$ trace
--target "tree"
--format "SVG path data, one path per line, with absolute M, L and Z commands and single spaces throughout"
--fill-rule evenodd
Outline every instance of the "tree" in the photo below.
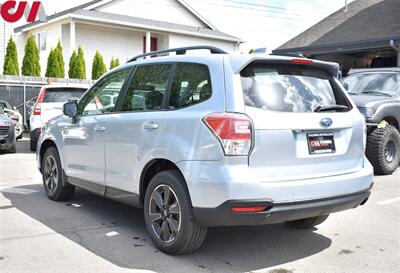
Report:
M 70 79 L 75 79 L 77 78 L 76 74 L 77 76 L 77 55 L 75 50 L 74 50 L 70 58 L 69 65 L 69 70 L 68 74 Z
M 48 57 L 47 62 L 47 64 L 45 76 L 48 77 L 54 77 L 55 73 L 54 72 L 54 61 L 55 63 L 54 54 L 54 50 L 52 47 Z
M 254 53 L 254 49 L 250 49 L 248 54 L 253 54 Z
M 97 50 L 93 60 L 92 69 L 92 80 L 96 80 L 100 78 L 105 72 L 106 74 L 107 69 L 102 56 Z
M 31 34 L 29 34 L 25 47 L 22 68 L 22 75 L 25 76 L 40 76 L 41 73 L 40 62 L 39 50 L 36 43 L 35 37 Z
M 110 65 L 110 70 L 112 70 L 114 68 L 119 66 L 120 64 L 120 62 L 118 58 L 114 59 L 114 57 L 112 57 Z
M 53 77 L 60 78 L 64 78 L 65 76 L 65 65 L 63 57 L 61 41 L 59 39 L 57 46 L 54 50 L 54 73 Z
M 76 62 L 76 72 L 75 77 L 78 79 L 86 79 L 86 66 L 85 61 L 84 54 L 83 50 L 81 46 L 79 46 L 78 51 Z
M 17 50 L 16 45 L 11 36 L 10 38 L 7 46 L 5 58 L 4 60 L 3 71 L 4 76 L 5 75 L 19 75 L 19 68 Z

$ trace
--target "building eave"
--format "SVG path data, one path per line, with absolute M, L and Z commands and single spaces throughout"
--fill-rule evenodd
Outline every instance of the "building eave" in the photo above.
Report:
M 320 45 L 312 45 L 305 47 L 291 48 L 277 49 L 273 50 L 273 54 L 283 54 L 281 53 L 289 54 L 287 53 L 296 54 L 314 54 L 333 53 L 337 52 L 344 53 L 348 53 L 361 50 L 380 49 L 391 48 L 390 41 L 395 41 L 398 45 L 400 42 L 400 37 L 385 37 L 383 38 L 366 40 L 360 41 L 344 42 L 328 44 Z

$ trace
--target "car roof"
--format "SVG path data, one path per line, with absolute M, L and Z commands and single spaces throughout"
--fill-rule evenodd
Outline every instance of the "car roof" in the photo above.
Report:
M 109 72 L 109 73 L 137 65 L 141 65 L 161 63 L 186 62 L 194 62 L 207 63 L 218 60 L 223 60 L 223 58 L 228 58 L 232 68 L 233 73 L 237 74 L 249 64 L 255 61 L 269 61 L 273 63 L 288 64 L 295 59 L 303 59 L 312 61 L 311 66 L 326 70 L 331 75 L 338 78 L 339 72 L 339 65 L 336 63 L 319 61 L 319 60 L 310 59 L 294 56 L 284 56 L 261 54 L 188 54 L 186 55 L 176 55 L 162 56 L 146 59 L 141 59 L 124 64 Z

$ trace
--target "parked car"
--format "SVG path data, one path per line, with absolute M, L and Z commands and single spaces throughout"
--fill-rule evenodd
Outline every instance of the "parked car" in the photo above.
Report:
M 0 107 L 0 152 L 4 152 L 15 153 L 16 151 L 16 143 L 15 130 L 14 128 L 16 123 L 5 114 L 3 109 L 1 105 Z
M 22 138 L 23 136 L 24 129 L 23 122 L 23 118 L 19 111 L 15 108 L 17 107 L 12 107 L 10 103 L 6 101 L 2 100 L 0 100 L 0 107 L 2 107 L 6 115 L 16 122 L 15 127 L 15 131 L 16 139 L 18 140 Z
M 80 98 L 83 93 L 87 90 L 88 86 L 84 85 L 47 85 L 42 87 L 36 102 L 32 107 L 31 113 L 29 119 L 30 141 L 30 148 L 32 151 L 36 151 L 37 141 L 41 132 L 42 126 L 51 119 L 58 116 L 63 114 L 62 109 L 64 103 L 70 100 L 76 100 Z
M 348 91 L 361 113 L 365 116 L 368 126 L 368 136 L 366 154 L 373 166 L 376 174 L 381 174 L 386 175 L 391 174 L 398 168 L 400 161 L 400 134 L 399 130 L 400 120 L 400 68 L 374 68 L 372 69 L 354 69 L 349 72 L 349 76 L 343 79 L 343 84 Z
M 209 227 L 219 226 L 258 225 L 286 222 L 297 228 L 309 228 L 325 222 L 329 214 L 363 205 L 368 200 L 373 182 L 373 168 L 364 155 L 366 132 L 365 120 L 338 81 L 338 65 L 314 60 L 280 56 L 228 54 L 214 47 L 190 47 L 154 52 L 139 56 L 105 75 L 77 101 L 64 103 L 64 115 L 52 120 L 44 126 L 38 142 L 37 163 L 43 177 L 44 189 L 49 199 L 57 201 L 71 199 L 76 185 L 100 195 L 143 208 L 146 228 L 155 245 L 165 253 L 178 254 L 192 252 L 201 246 Z M 211 50 L 211 55 L 185 55 L 186 51 L 200 48 Z M 119 96 L 114 105 L 102 105 L 104 95 L 109 103 L 110 88 Z M 173 52 L 178 53 L 172 56 L 140 58 Z

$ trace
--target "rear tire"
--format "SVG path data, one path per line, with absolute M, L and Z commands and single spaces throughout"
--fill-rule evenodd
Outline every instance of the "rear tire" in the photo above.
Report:
M 400 133 L 394 126 L 388 125 L 384 128 L 378 128 L 374 130 L 370 133 L 368 137 L 366 151 L 366 155 L 369 160 L 373 166 L 375 174 L 382 175 L 387 175 L 391 174 L 396 170 L 399 165 L 400 159 Z
M 327 219 L 329 215 L 322 215 L 320 216 L 309 218 L 292 221 L 288 221 L 287 224 L 293 227 L 300 229 L 305 229 L 314 227 L 322 223 Z
M 146 228 L 155 245 L 162 251 L 168 254 L 173 254 L 177 255 L 190 253 L 198 249 L 202 244 L 206 236 L 207 228 L 199 226 L 195 221 L 189 194 L 183 176 L 177 171 L 171 170 L 161 172 L 153 177 L 146 191 L 144 203 L 144 213 Z
M 30 150 L 34 152 L 35 150 L 36 152 L 37 146 L 37 141 L 31 140 L 30 141 Z
M 14 144 L 13 142 L 12 147 L 7 151 L 10 153 L 16 153 L 16 143 L 14 140 Z
M 42 175 L 44 187 L 46 194 L 50 200 L 57 201 L 62 201 L 70 199 L 73 195 L 75 187 L 66 183 L 66 177 L 62 169 L 57 149 L 54 147 L 50 147 L 45 151 L 42 161 Z

